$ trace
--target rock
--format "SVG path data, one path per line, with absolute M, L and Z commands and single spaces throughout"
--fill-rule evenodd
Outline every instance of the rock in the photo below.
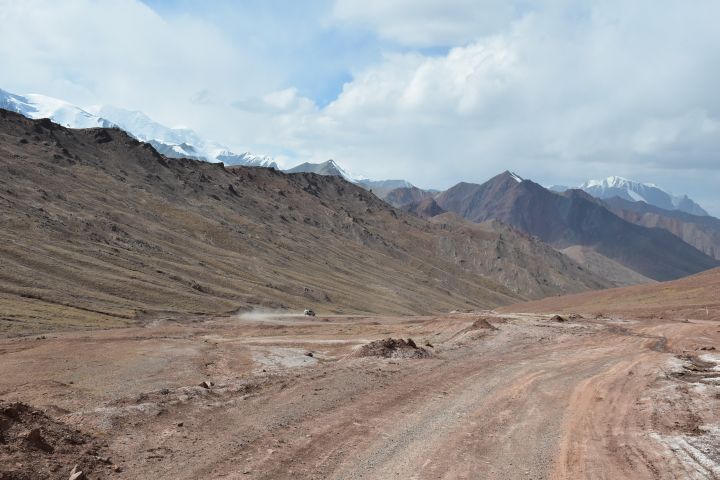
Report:
M 199 386 L 206 389 L 210 389 L 214 384 L 213 382 L 205 381 L 204 381 L 200 383 Z
M 83 471 L 79 470 L 79 469 L 78 465 L 75 465 L 72 470 L 70 474 L 69 480 L 87 480 L 87 478 Z
M 20 404 L 15 403 L 3 408 L 0 411 L 2 414 L 16 421 L 21 421 L 21 414 L 19 408 L 18 408 Z
M 25 438 L 28 444 L 35 448 L 39 449 L 46 452 L 51 452 L 55 449 L 46 441 L 41 432 L 39 428 L 35 428 L 30 431 Z
M 563 317 L 559 315 L 554 315 L 551 319 L 552 321 L 559 322 L 566 322 L 567 320 Z
M 314 354 L 311 352 L 306 352 L 305 355 L 309 357 L 314 357 Z
M 717 349 L 713 346 L 704 346 L 700 348 L 700 350 L 705 351 L 713 351 Z

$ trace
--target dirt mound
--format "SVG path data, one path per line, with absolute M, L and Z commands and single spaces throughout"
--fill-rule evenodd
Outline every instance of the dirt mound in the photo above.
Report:
M 95 478 L 99 471 L 112 468 L 111 460 L 104 455 L 103 448 L 98 440 L 90 436 L 52 419 L 42 412 L 24 403 L 8 403 L 0 401 L 0 480 L 32 480 L 56 478 L 68 478 L 74 466 L 89 478 Z
M 395 358 L 427 358 L 431 356 L 430 352 L 422 347 L 418 347 L 412 339 L 408 338 L 407 340 L 401 339 L 386 338 L 381 340 L 374 341 L 362 346 L 354 352 L 353 357 L 372 357 Z
M 475 320 L 471 326 L 466 329 L 466 331 L 487 329 L 490 330 L 497 330 L 497 327 L 493 326 L 485 317 L 480 317 Z

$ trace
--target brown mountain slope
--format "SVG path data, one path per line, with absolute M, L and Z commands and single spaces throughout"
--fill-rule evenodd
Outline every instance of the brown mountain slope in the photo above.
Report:
M 655 281 L 638 273 L 611 259 L 602 255 L 590 247 L 577 245 L 560 250 L 566 255 L 589 271 L 612 282 L 619 287 L 647 283 L 654 283 Z
M 566 256 L 547 245 L 535 237 L 524 234 L 500 222 L 490 221 L 479 224 L 469 222 L 451 213 L 444 213 L 428 220 L 439 228 L 440 251 L 442 255 L 455 258 L 458 263 L 474 270 L 489 272 L 493 279 L 517 294 L 537 298 L 547 297 L 567 288 L 567 276 L 571 270 L 586 283 L 588 278 L 598 278 Z M 497 240 L 488 250 L 488 240 L 492 238 Z M 617 285 L 603 279 L 602 285 Z M 518 269 L 515 265 L 522 265 L 523 269 Z
M 397 188 L 392 190 L 383 196 L 381 196 L 386 202 L 396 207 L 402 207 L 409 204 L 418 203 L 427 198 L 432 198 L 433 194 L 432 193 L 414 186 L 412 187 L 407 187 Z
M 480 222 L 493 219 L 510 225 L 524 232 L 537 236 L 546 242 L 560 249 L 575 245 L 589 246 L 602 255 L 616 261 L 642 275 L 659 281 L 677 278 L 719 266 L 720 262 L 708 256 L 664 230 L 647 228 L 625 221 L 608 210 L 601 202 L 578 190 L 571 190 L 562 194 L 554 193 L 531 181 L 519 181 L 516 176 L 506 172 L 481 185 L 461 183 L 434 197 L 439 206 L 474 222 Z
M 594 314 L 618 313 L 642 317 L 663 316 L 667 318 L 688 319 L 703 319 L 720 320 L 720 269 L 714 269 L 696 275 L 673 281 L 606 290 L 599 292 L 586 293 L 550 298 L 538 301 L 523 303 L 501 308 L 501 311 L 563 313 L 579 312 Z
M 615 214 L 630 222 L 650 228 L 660 228 L 668 231 L 699 250 L 710 256 L 720 260 L 720 220 L 711 216 L 699 216 L 679 211 L 671 211 L 662 209 L 643 202 L 632 202 L 616 197 L 604 201 Z
M 432 197 L 428 197 L 420 201 L 404 205 L 402 209 L 407 212 L 412 213 L 422 218 L 430 218 L 447 212 L 439 206 Z
M 457 232 L 394 209 L 364 190 L 339 178 L 304 173 L 290 175 L 267 169 L 234 168 L 188 160 L 169 160 L 117 129 L 67 130 L 46 120 L 34 121 L 0 110 L 0 214 L 4 220 L 0 236 L 0 327 L 7 331 L 25 331 L 40 328 L 122 324 L 168 312 L 215 313 L 253 307 L 311 307 L 317 310 L 410 313 L 446 311 L 455 308 L 482 308 L 540 296 L 608 286 L 574 264 L 556 256 L 550 247 L 519 237 L 509 242 L 505 233 L 487 229 L 482 232 Z M 525 263 L 505 262 L 502 274 L 488 267 L 484 260 L 506 250 L 510 259 L 531 250 L 538 269 L 527 275 Z M 526 279 L 510 288 L 503 286 L 508 275 Z

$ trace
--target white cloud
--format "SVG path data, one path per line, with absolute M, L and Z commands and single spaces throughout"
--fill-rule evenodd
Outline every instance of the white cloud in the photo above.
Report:
M 305 97 L 301 96 L 296 88 L 288 88 L 278 91 L 272 92 L 263 96 L 264 103 L 279 112 L 293 112 L 298 113 L 302 112 L 306 113 L 315 111 L 316 107 L 313 101 Z
M 462 179 L 479 181 L 510 167 L 540 181 L 577 183 L 585 177 L 618 173 L 641 179 L 659 178 L 678 185 L 703 185 L 720 171 L 717 125 L 720 120 L 720 105 L 712 81 L 720 72 L 720 37 L 710 18 L 720 18 L 720 3 L 702 2 L 691 8 L 684 2 L 624 2 L 597 2 L 580 11 L 560 1 L 518 18 L 498 33 L 452 49 L 445 55 L 387 54 L 383 61 L 356 74 L 337 99 L 294 132 L 297 148 L 304 153 L 336 158 L 355 171 L 374 177 L 403 176 L 422 185 L 446 187 Z M 389 8 L 371 4 L 368 10 L 374 12 Z
M 446 46 L 453 46 L 465 44 L 480 37 L 495 33 L 504 28 L 518 13 L 513 1 L 509 0 L 447 0 L 443 1 L 427 0 L 337 0 L 332 11 L 332 20 L 354 26 L 363 26 L 377 33 L 382 37 L 404 45 L 430 47 L 439 45 Z
M 211 92 L 216 96 L 231 96 L 239 90 L 260 94 L 273 85 L 272 77 L 263 75 L 261 62 L 255 61 L 211 25 L 198 19 L 182 15 L 169 19 L 161 17 L 141 2 L 134 0 L 75 0 L 60 2 L 41 0 L 14 1 L 0 0 L 0 58 L 5 66 L 0 77 L 3 87 L 21 93 L 36 92 L 58 97 L 80 104 L 110 103 L 133 109 L 139 109 L 168 124 L 187 123 L 183 117 L 192 117 L 203 109 L 194 107 L 206 104 Z M 247 64 L 254 64 L 258 76 L 248 75 L 243 67 Z

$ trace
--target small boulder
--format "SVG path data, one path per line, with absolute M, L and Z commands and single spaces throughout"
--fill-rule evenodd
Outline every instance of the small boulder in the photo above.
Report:
M 200 383 L 199 386 L 206 389 L 210 389 L 213 385 L 214 387 L 214 383 L 209 381 L 204 381 Z
M 47 452 L 53 452 L 54 448 L 46 441 L 41 432 L 39 428 L 34 428 L 27 434 L 25 438 L 27 443 L 31 446 L 40 450 Z
M 559 322 L 565 322 L 568 320 L 563 317 L 559 315 L 555 314 L 551 319 L 552 321 Z

